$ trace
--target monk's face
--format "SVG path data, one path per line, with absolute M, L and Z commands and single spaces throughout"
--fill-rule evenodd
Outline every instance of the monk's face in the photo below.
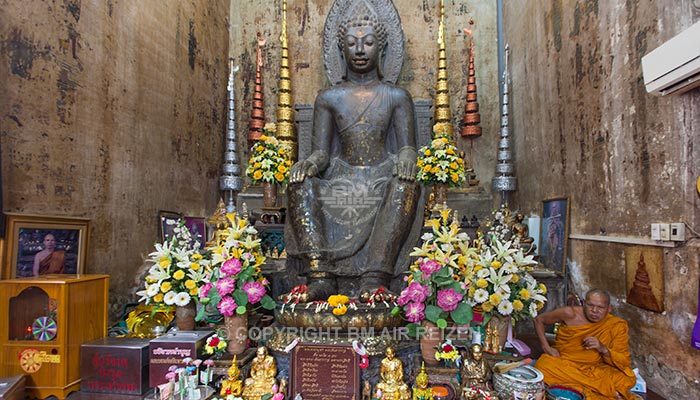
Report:
M 344 55 L 350 69 L 355 72 L 360 73 L 367 73 L 377 68 L 379 53 L 379 42 L 376 38 L 373 26 L 361 26 L 359 27 L 352 27 L 348 29 L 343 45 Z
M 47 234 L 44 238 L 43 242 L 44 248 L 50 250 L 54 249 L 56 245 L 56 240 L 53 234 Z
M 587 320 L 593 323 L 601 321 L 610 312 L 610 308 L 609 300 L 604 296 L 600 294 L 595 293 L 588 296 L 585 300 L 583 308 L 584 314 Z

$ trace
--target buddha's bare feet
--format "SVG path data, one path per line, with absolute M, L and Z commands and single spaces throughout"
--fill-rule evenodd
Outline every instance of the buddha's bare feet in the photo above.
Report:
M 367 297 L 373 294 L 377 291 L 381 289 L 381 292 L 384 293 L 390 294 L 388 287 L 390 276 L 389 274 L 381 272 L 367 272 L 360 277 L 360 287 L 359 291 L 360 297 Z
M 325 300 L 330 296 L 337 293 L 337 283 L 335 278 L 330 274 L 320 274 L 310 274 L 307 280 L 306 302 L 310 301 Z

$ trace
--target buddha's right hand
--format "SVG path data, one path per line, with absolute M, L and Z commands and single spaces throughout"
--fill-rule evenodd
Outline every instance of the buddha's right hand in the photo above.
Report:
M 306 177 L 314 176 L 318 174 L 318 168 L 315 163 L 308 160 L 303 160 L 294 164 L 291 169 L 290 174 L 290 183 L 300 183 L 304 181 Z

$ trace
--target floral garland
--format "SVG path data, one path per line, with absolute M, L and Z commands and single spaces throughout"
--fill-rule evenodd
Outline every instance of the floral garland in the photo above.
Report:
M 289 158 L 289 148 L 278 141 L 276 137 L 272 136 L 275 131 L 275 123 L 267 123 L 262 130 L 263 134 L 260 138 L 260 141 L 252 146 L 251 150 L 251 154 L 246 171 L 246 175 L 253 180 L 254 185 L 261 182 L 278 183 L 287 183 L 289 176 L 289 172 L 292 162 Z

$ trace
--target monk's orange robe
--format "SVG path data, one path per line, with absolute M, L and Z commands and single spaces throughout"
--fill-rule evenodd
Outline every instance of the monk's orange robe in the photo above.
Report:
M 635 385 L 636 379 L 631 367 L 628 338 L 628 325 L 625 320 L 608 314 L 602 321 L 578 326 L 561 326 L 558 331 L 554 346 L 560 353 L 560 357 L 554 357 L 543 353 L 534 366 L 543 373 L 545 382 L 549 385 L 564 385 L 584 392 L 587 400 L 616 399 L 619 392 L 623 399 L 634 399 L 629 390 Z M 583 338 L 590 336 L 598 338 L 610 351 L 610 357 L 603 357 L 596 349 L 584 349 Z
M 65 250 L 55 250 L 41 261 L 40 260 L 39 269 L 39 275 L 50 274 L 63 274 L 65 267 Z

